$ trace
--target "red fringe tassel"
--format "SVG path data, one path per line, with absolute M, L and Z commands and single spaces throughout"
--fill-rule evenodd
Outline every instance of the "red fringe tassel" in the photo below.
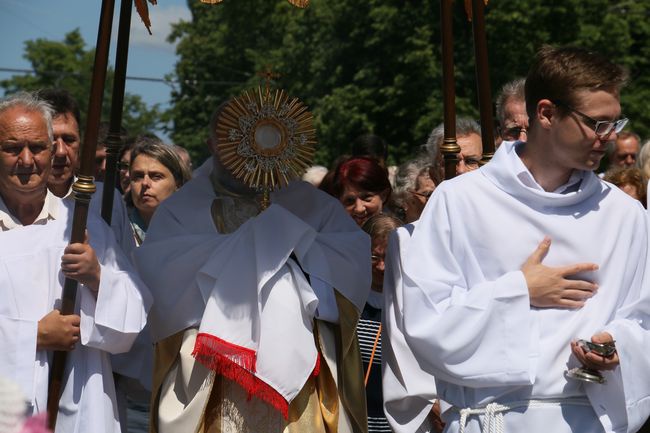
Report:
M 206 367 L 227 378 L 239 384 L 249 394 L 249 398 L 254 395 L 269 404 L 281 413 L 285 419 L 288 419 L 288 401 L 273 388 L 255 375 L 255 352 L 249 349 L 229 343 L 210 334 L 198 333 L 195 346 L 192 355 Z M 222 348 L 226 349 L 225 353 L 219 351 Z
M 212 358 L 216 356 L 224 357 L 230 362 L 252 372 L 255 372 L 256 354 L 254 350 L 233 344 L 210 334 L 204 333 L 198 333 L 196 340 L 195 347 L 192 353 L 193 356 L 207 367 L 213 369 L 208 365 Z
M 192 356 L 203 365 L 221 375 L 239 384 L 248 393 L 249 397 L 255 396 L 269 404 L 281 413 L 285 419 L 288 419 L 288 401 L 272 387 L 255 375 L 256 354 L 253 350 L 227 342 L 213 335 L 202 333 L 198 333 Z M 320 354 L 316 361 L 312 376 L 317 377 L 320 371 Z

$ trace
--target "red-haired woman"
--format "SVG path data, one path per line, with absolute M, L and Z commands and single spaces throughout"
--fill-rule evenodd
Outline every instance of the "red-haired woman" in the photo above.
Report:
M 391 187 L 386 170 L 373 159 L 364 157 L 355 157 L 346 160 L 339 164 L 329 185 L 326 190 L 332 195 L 340 200 L 346 210 L 360 227 L 370 218 L 382 212 L 383 208 L 391 193 Z

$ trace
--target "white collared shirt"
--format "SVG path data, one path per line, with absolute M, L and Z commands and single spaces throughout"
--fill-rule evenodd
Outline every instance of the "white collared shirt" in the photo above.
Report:
M 32 224 L 41 225 L 45 225 L 48 221 L 57 219 L 58 213 L 58 198 L 52 194 L 48 189 L 47 193 L 40 213 Z M 0 231 L 8 231 L 24 225 L 19 220 L 14 217 L 8 209 L 1 196 L 0 197 Z
M 514 163 L 517 170 L 516 176 L 525 186 L 543 191 L 545 191 L 534 178 L 532 174 L 520 158 L 518 157 Z M 551 192 L 559 194 L 565 194 L 576 191 L 579 187 L 584 177 L 585 172 L 581 170 L 573 170 L 567 182 Z M 517 152 L 517 156 L 519 156 L 518 152 L 521 148 L 519 146 L 520 142 L 515 144 Z

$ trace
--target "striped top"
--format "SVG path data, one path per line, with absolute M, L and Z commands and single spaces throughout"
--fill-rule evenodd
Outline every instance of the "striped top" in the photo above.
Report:
M 379 331 L 379 326 L 381 322 L 369 319 L 364 319 L 362 314 L 357 326 L 357 331 L 362 360 L 366 364 L 370 361 L 372 350 Z M 373 360 L 373 368 L 381 368 L 381 338 L 379 338 Z M 364 313 L 371 307 L 367 303 L 364 309 Z M 378 310 L 380 316 L 382 310 Z
M 381 376 L 381 338 L 379 338 L 373 359 L 370 375 L 366 387 L 366 393 L 368 417 L 368 433 L 388 433 L 392 432 L 383 411 L 383 400 Z M 369 299 L 364 308 L 357 326 L 357 330 L 358 338 L 364 371 L 364 376 L 367 371 L 372 351 L 381 323 L 381 302 L 383 299 L 383 294 L 371 291 Z

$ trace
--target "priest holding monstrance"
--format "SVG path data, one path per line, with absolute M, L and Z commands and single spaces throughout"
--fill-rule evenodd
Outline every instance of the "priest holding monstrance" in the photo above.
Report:
M 152 418 L 153 432 L 197 431 L 242 432 L 361 432 L 366 430 L 365 405 L 360 358 L 354 329 L 370 285 L 369 240 L 334 199 L 298 179 L 304 168 L 312 163 L 314 137 L 311 115 L 299 100 L 289 98 L 283 91 L 272 91 L 267 85 L 220 106 L 211 119 L 209 146 L 213 157 L 199 169 L 200 174 L 160 206 L 151 222 L 145 243 L 136 253 L 136 262 L 145 281 L 151 286 L 155 300 L 150 322 L 156 346 Z

